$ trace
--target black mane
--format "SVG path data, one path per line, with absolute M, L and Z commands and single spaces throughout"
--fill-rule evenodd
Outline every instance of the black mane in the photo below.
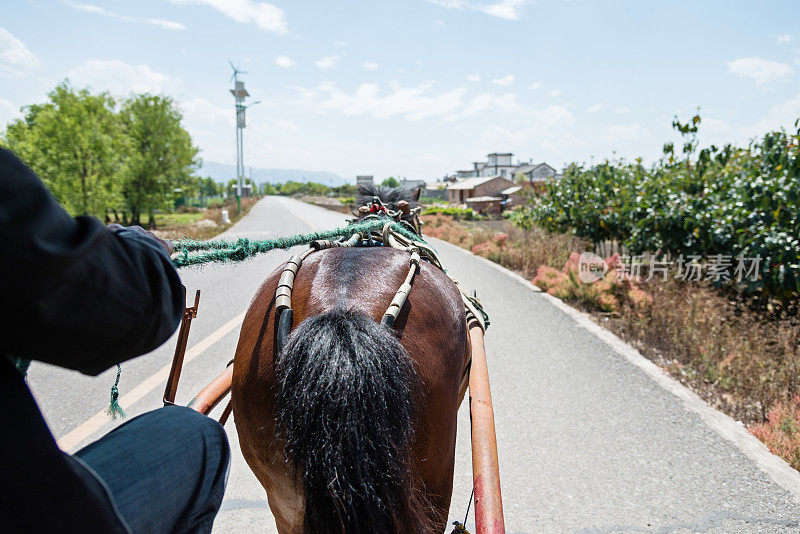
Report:
M 403 200 L 407 201 L 412 209 L 418 205 L 418 199 L 421 191 L 419 188 L 412 190 L 407 189 L 403 187 L 391 187 L 376 185 L 358 185 L 357 206 L 371 205 L 373 197 L 377 196 L 389 209 L 396 210 L 397 202 Z

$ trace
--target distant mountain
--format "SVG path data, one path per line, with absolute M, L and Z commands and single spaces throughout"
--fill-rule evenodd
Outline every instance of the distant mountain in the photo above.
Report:
M 251 177 L 255 183 L 269 182 L 274 183 L 283 183 L 288 181 L 315 182 L 330 186 L 338 186 L 349 182 L 337 174 L 324 171 L 312 171 L 292 169 L 270 169 L 252 168 L 252 175 L 250 167 L 245 167 L 245 177 Z M 203 177 L 208 176 L 218 182 L 224 183 L 236 177 L 236 166 L 218 163 L 219 162 L 204 161 L 202 167 L 198 170 L 198 174 Z

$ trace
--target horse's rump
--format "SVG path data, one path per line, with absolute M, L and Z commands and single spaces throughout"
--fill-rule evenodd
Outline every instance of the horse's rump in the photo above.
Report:
M 294 313 L 293 332 L 282 355 L 274 355 L 275 335 L 274 298 L 279 269 L 262 284 L 245 317 L 235 358 L 232 397 L 235 419 L 244 456 L 267 491 L 271 507 L 281 532 L 318 532 L 358 532 L 382 524 L 378 531 L 411 532 L 433 527 L 441 531 L 445 526 L 452 487 L 457 410 L 464 393 L 462 379 L 467 361 L 466 332 L 463 306 L 457 287 L 443 272 L 423 262 L 393 331 L 378 323 L 408 271 L 408 253 L 381 247 L 368 248 L 335 248 L 310 255 L 299 270 L 292 298 Z

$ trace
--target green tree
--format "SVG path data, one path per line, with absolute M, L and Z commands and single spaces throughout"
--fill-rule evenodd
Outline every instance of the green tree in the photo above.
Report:
M 223 192 L 225 196 L 229 195 L 235 196 L 237 192 L 237 179 L 234 178 L 229 180 L 225 185 Z
M 199 182 L 198 193 L 203 197 L 215 197 L 220 194 L 221 186 L 210 177 L 200 178 Z
M 181 124 L 182 116 L 172 99 L 164 95 L 141 94 L 132 97 L 124 102 L 120 111 L 120 120 L 124 131 L 129 140 L 124 171 L 123 191 L 127 210 L 131 215 L 130 224 L 141 224 L 141 216 L 147 213 L 149 226 L 154 228 L 154 210 L 170 206 L 176 189 L 181 189 L 181 195 L 190 196 L 197 188 L 197 179 L 193 173 L 199 165 L 198 150 L 192 143 L 191 137 Z
M 397 187 L 400 185 L 398 181 L 398 180 L 393 177 L 389 177 L 385 179 L 381 182 L 382 187 L 383 186 L 390 187 Z
M 114 111 L 115 101 L 107 94 L 92 95 L 85 89 L 75 91 L 65 80 L 48 94 L 49 102 L 24 107 L 25 117 L 9 124 L 0 141 L 27 163 L 42 179 L 61 204 L 70 212 L 77 215 L 93 215 L 107 220 L 107 212 L 121 202 L 119 177 L 127 142 Z
M 330 190 L 330 188 L 326 185 L 313 182 L 302 182 L 288 181 L 281 185 L 279 190 L 280 194 L 285 196 L 289 196 L 297 194 L 318 195 L 327 195 Z
M 343 184 L 343 185 L 335 187 L 331 189 L 337 196 L 351 197 L 355 197 L 357 193 L 357 186 L 353 184 Z

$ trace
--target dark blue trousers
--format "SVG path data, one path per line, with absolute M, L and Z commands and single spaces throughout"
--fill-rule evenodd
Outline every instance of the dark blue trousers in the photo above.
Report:
M 230 464 L 230 451 L 225 431 L 218 422 L 188 408 L 177 406 L 168 406 L 141 415 L 125 423 L 76 453 L 75 457 L 97 475 L 107 489 L 116 507 L 116 512 L 131 533 L 210 533 L 213 520 L 222 502 Z

